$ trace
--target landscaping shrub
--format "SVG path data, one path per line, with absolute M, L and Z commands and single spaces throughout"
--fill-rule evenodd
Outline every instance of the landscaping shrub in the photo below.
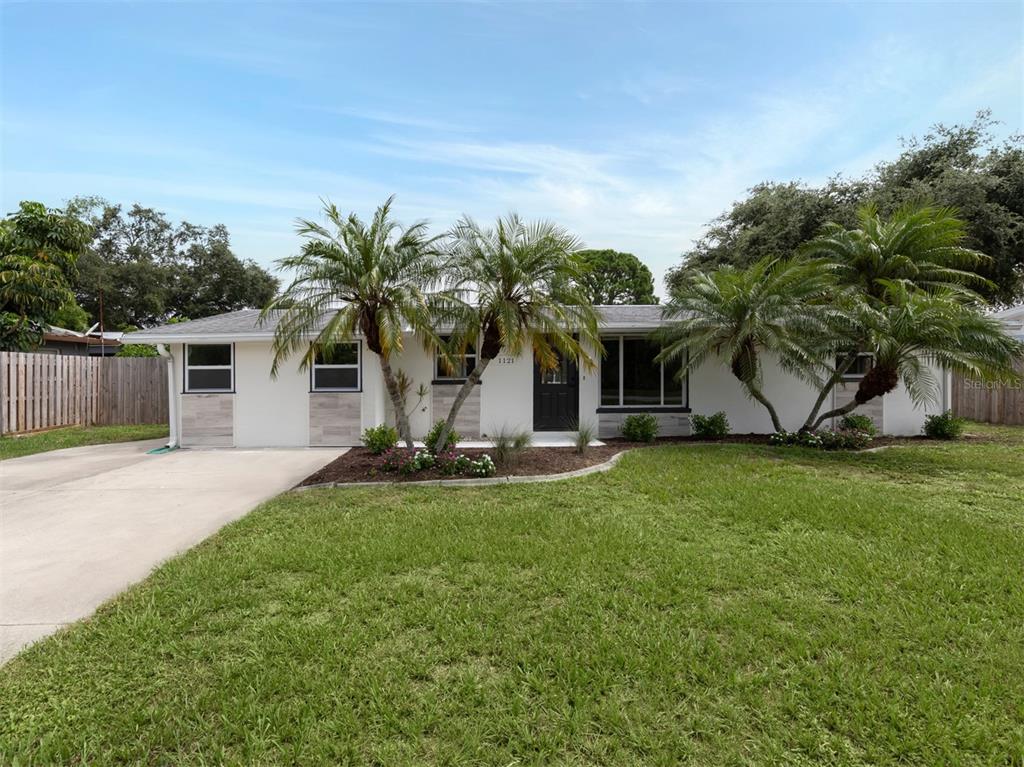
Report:
M 704 438 L 718 438 L 726 436 L 730 433 L 730 425 L 726 415 L 723 411 L 719 411 L 709 416 L 697 415 L 693 415 L 691 419 L 693 427 L 693 431 L 694 435 Z
M 445 422 L 440 420 L 433 425 L 425 438 L 426 449 L 435 454 L 441 452 L 453 449 L 457 443 L 461 440 L 461 436 L 453 429 L 449 434 L 445 445 L 438 449 L 436 443 L 443 427 Z
M 415 464 L 415 453 L 406 449 L 394 447 L 387 450 L 383 453 L 383 460 L 381 466 L 382 471 L 392 473 L 410 474 L 416 471 Z
M 532 433 L 525 431 L 508 431 L 502 428 L 497 434 L 490 438 L 494 449 L 494 461 L 497 465 L 505 467 L 513 466 L 517 463 L 523 452 L 532 445 Z
M 466 473 L 479 477 L 488 477 L 493 476 L 496 472 L 496 467 L 494 462 L 491 457 L 485 454 L 475 461 L 470 461 Z
M 362 435 L 362 441 L 365 447 L 374 455 L 380 455 L 397 445 L 399 438 L 397 430 L 393 427 L 384 424 L 374 427 L 370 427 L 365 430 Z
M 932 439 L 953 440 L 961 437 L 966 425 L 966 420 L 954 415 L 950 409 L 940 414 L 927 416 L 923 428 L 925 435 Z
M 580 423 L 576 422 L 572 430 L 575 432 L 574 443 L 575 449 L 577 454 L 581 455 L 585 454 L 590 444 L 594 439 L 596 435 L 596 427 L 591 423 Z
M 851 413 L 844 416 L 840 422 L 840 430 L 865 432 L 873 437 L 877 435 L 878 431 L 874 422 L 871 417 L 863 414 Z
M 472 462 L 467 456 L 461 454 L 457 455 L 453 450 L 449 449 L 436 455 L 436 466 L 441 473 L 447 476 L 453 476 L 463 474 L 467 472 Z
M 621 430 L 623 437 L 629 441 L 642 442 L 653 442 L 658 432 L 658 425 L 657 420 L 654 415 L 647 413 L 631 414 L 624 420 Z
M 835 431 L 828 430 L 801 432 L 789 432 L 783 431 L 772 434 L 770 440 L 772 444 L 784 446 L 797 446 L 828 450 L 855 450 L 865 448 L 872 440 L 872 435 L 866 432 L 855 430 L 840 429 Z

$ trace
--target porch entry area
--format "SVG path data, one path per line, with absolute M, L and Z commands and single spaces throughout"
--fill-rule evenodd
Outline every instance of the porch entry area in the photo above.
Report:
M 579 379 L 578 366 L 575 360 L 570 359 L 559 353 L 559 363 L 554 369 L 542 370 L 534 360 L 533 411 L 533 431 L 572 431 L 579 419 Z

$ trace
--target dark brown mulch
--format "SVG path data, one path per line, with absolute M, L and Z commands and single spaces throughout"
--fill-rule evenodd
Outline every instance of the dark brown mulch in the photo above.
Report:
M 617 442 L 616 444 L 589 448 L 584 455 L 580 455 L 571 447 L 540 447 L 530 448 L 523 452 L 514 466 L 498 466 L 496 476 L 532 476 L 567 472 L 603 463 L 616 454 L 631 447 L 633 443 Z M 422 481 L 427 480 L 465 478 L 442 475 L 436 468 L 405 475 L 380 471 L 381 457 L 373 455 L 365 448 L 356 446 L 302 481 L 299 486 L 336 482 Z M 485 454 L 493 455 L 493 449 L 474 448 L 457 451 L 473 460 Z
M 652 443 L 638 443 L 620 439 L 605 439 L 606 445 L 588 448 L 583 456 L 570 447 L 533 447 L 524 451 L 514 466 L 499 466 L 496 476 L 534 476 L 567 472 L 603 463 L 616 454 L 635 447 L 649 447 Z M 384 472 L 380 469 L 382 459 L 363 447 L 354 447 L 299 483 L 298 487 L 328 483 L 378 482 L 400 482 L 463 478 L 445 475 L 435 469 L 408 474 Z M 693 436 L 659 438 L 653 445 L 688 443 L 769 444 L 769 436 L 762 434 L 733 434 L 722 438 L 710 440 Z M 867 447 L 872 448 L 896 444 L 920 443 L 925 437 L 893 437 L 881 436 L 875 438 Z M 493 449 L 471 448 L 457 451 L 474 460 L 487 453 L 493 457 Z

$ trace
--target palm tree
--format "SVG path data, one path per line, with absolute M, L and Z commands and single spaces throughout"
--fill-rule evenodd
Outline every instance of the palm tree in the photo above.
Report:
M 887 221 L 881 218 L 874 204 L 866 204 L 857 211 L 859 229 L 846 229 L 835 223 L 827 223 L 822 234 L 800 248 L 800 256 L 829 260 L 836 264 L 836 275 L 841 284 L 857 288 L 876 304 L 885 301 L 889 283 L 896 281 L 927 291 L 958 289 L 967 292 L 970 285 L 984 285 L 987 280 L 970 270 L 989 258 L 983 254 L 961 246 L 966 234 L 966 224 L 949 208 L 940 208 L 927 205 L 906 206 L 897 210 Z
M 961 246 L 966 234 L 966 224 L 949 208 L 939 208 L 927 205 L 910 205 L 899 209 L 887 220 L 883 220 L 872 203 L 858 209 L 858 229 L 846 229 L 835 223 L 827 224 L 822 234 L 801 247 L 800 254 L 806 257 L 820 258 L 835 264 L 835 274 L 841 284 L 849 287 L 872 307 L 883 307 L 891 294 L 888 286 L 895 281 L 909 288 L 927 292 L 958 291 L 968 298 L 981 301 L 969 286 L 986 284 L 987 280 L 970 270 L 989 258 L 982 253 Z M 802 428 L 809 431 L 819 421 L 818 414 L 828 396 L 866 348 L 865 329 L 858 330 L 854 321 L 849 337 L 835 349 L 836 362 Z
M 1021 378 L 1014 371 L 1013 362 L 1024 353 L 1024 344 L 1008 336 L 999 321 L 981 314 L 963 292 L 957 289 L 937 290 L 930 293 L 908 287 L 904 281 L 881 281 L 880 307 L 862 303 L 857 320 L 865 333 L 867 347 L 873 354 L 873 366 L 860 381 L 854 398 L 847 404 L 821 414 L 811 425 L 815 429 L 830 418 L 842 416 L 871 400 L 893 391 L 902 379 L 913 402 L 920 404 L 936 398 L 938 383 L 929 366 L 934 365 L 980 380 L 1014 382 Z
M 663 314 L 675 320 L 657 335 L 663 346 L 659 359 L 683 361 L 681 375 L 697 368 L 710 356 L 720 354 L 728 360 L 733 374 L 740 382 L 747 394 L 766 408 L 776 431 L 784 430 L 777 412 L 762 390 L 762 356 L 766 353 L 776 356 L 782 368 L 805 379 L 816 380 L 823 366 L 823 349 L 839 324 L 845 321 L 843 312 L 828 302 L 836 297 L 837 289 L 831 267 L 823 262 L 764 259 L 745 269 L 727 266 L 710 273 L 694 271 L 673 292 Z
M 300 218 L 296 229 L 304 241 L 300 254 L 278 260 L 278 269 L 290 271 L 296 275 L 284 291 L 262 311 L 262 319 L 279 312 L 274 334 L 272 376 L 276 376 L 282 360 L 301 351 L 300 369 L 308 369 L 320 351 L 328 355 L 337 344 L 351 342 L 358 331 L 369 350 L 378 355 L 387 391 L 394 409 L 400 435 L 411 450 L 413 443 L 401 386 L 390 364 L 391 355 L 403 350 L 403 331 L 412 331 L 429 348 L 436 339 L 433 328 L 431 289 L 439 278 L 439 237 L 428 237 L 425 221 L 403 228 L 391 218 L 392 196 L 379 206 L 367 225 L 354 213 L 344 216 L 334 204 L 324 202 L 325 225 Z
M 454 318 L 454 329 L 443 355 L 449 362 L 472 346 L 478 348 L 477 361 L 457 394 L 436 445 L 444 445 L 462 405 L 482 377 L 490 362 L 502 352 L 517 356 L 529 347 L 542 370 L 558 366 L 559 354 L 578 359 L 590 367 L 595 364 L 587 347 L 601 351 L 596 313 L 577 285 L 584 269 L 575 254 L 581 243 L 560 226 L 545 221 L 526 223 L 513 213 L 497 221 L 494 229 L 485 229 L 469 218 L 462 219 L 453 230 L 445 269 L 454 295 L 461 297 L 461 309 Z

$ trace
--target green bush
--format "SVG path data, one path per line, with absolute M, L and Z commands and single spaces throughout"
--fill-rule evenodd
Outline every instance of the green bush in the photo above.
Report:
M 950 409 L 941 414 L 927 416 L 923 428 L 925 435 L 932 439 L 954 440 L 961 437 L 966 425 L 966 420 L 954 415 Z
M 696 436 L 706 438 L 718 438 L 723 437 L 729 434 L 731 429 L 726 415 L 723 411 L 719 411 L 710 416 L 696 415 L 691 416 L 693 431 Z
M 532 445 L 532 434 L 527 431 L 508 431 L 504 428 L 491 438 L 494 449 L 494 461 L 498 466 L 507 467 L 515 465 L 523 452 Z
M 453 449 L 461 439 L 460 435 L 453 429 L 448 435 L 445 445 L 438 449 L 436 443 L 439 437 L 445 421 L 440 420 L 433 425 L 425 438 L 426 449 L 433 453 L 445 452 Z
M 840 430 L 864 432 L 873 437 L 877 435 L 878 432 L 874 422 L 871 417 L 863 414 L 851 413 L 844 416 L 841 420 L 839 426 Z
M 836 431 L 828 430 L 800 432 L 777 432 L 771 435 L 770 440 L 772 444 L 787 446 L 796 446 L 827 450 L 858 450 L 867 447 L 872 440 L 872 436 L 866 432 L 854 430 L 841 429 Z
M 384 424 L 378 426 L 367 428 L 362 435 L 362 441 L 365 447 L 374 455 L 381 455 L 398 443 L 399 436 L 395 428 Z
M 658 432 L 658 425 L 656 417 L 649 413 L 639 413 L 627 416 L 624 421 L 621 429 L 623 437 L 629 441 L 642 442 L 653 442 Z

